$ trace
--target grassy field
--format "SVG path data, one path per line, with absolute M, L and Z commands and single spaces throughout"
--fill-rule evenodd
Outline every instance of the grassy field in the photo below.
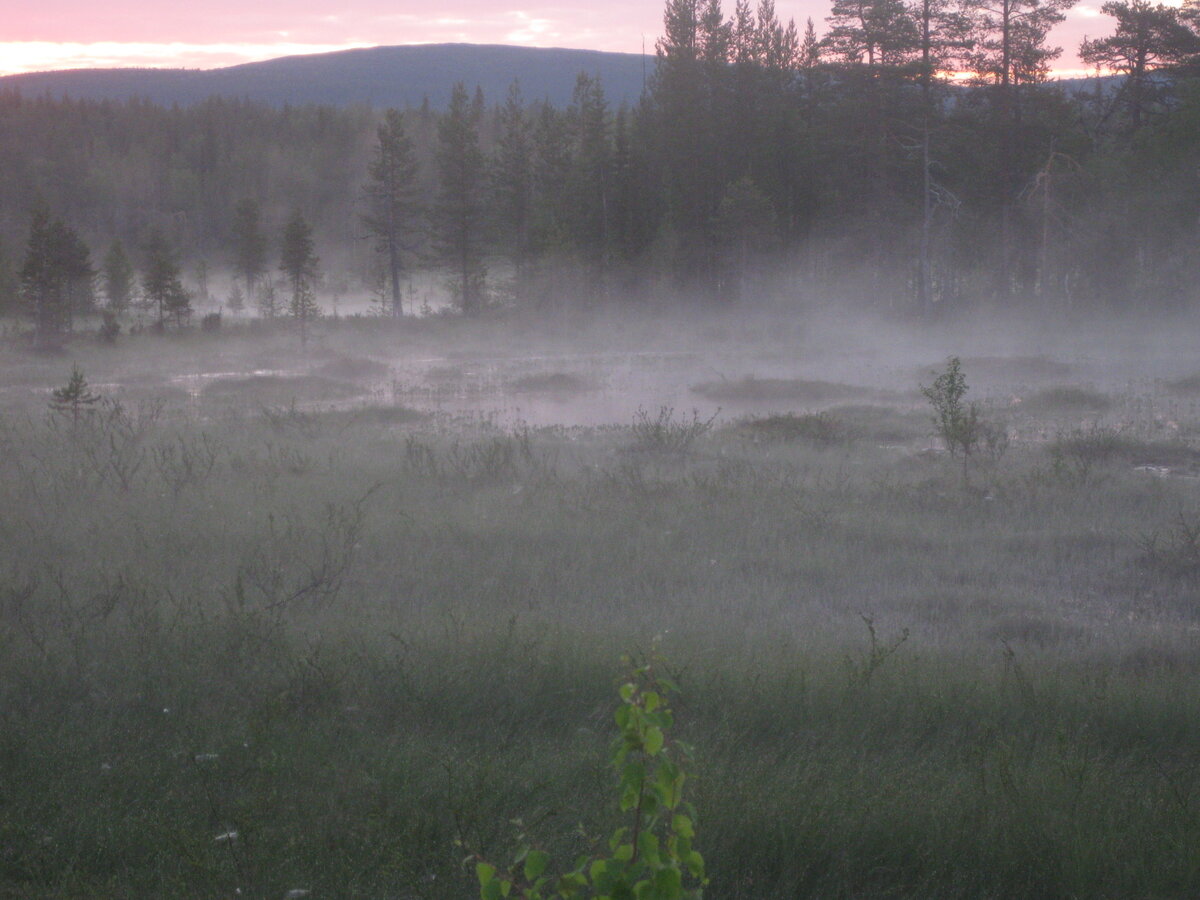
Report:
M 705 352 L 667 326 L 606 332 L 603 359 L 583 354 L 560 333 L 450 321 L 393 330 L 330 323 L 302 359 L 291 335 L 264 331 L 73 343 L 64 356 L 33 356 L 14 343 L 0 354 L 0 897 L 160 897 L 467 898 L 478 892 L 456 840 L 499 858 L 514 844 L 514 817 L 560 858 L 572 857 L 617 820 L 607 755 L 621 654 L 643 652 L 657 634 L 680 682 L 679 733 L 697 748 L 692 793 L 714 898 L 875 897 L 1191 897 L 1200 893 L 1200 424 L 1187 364 L 1141 377 L 1090 357 L 1063 361 L 967 344 L 962 364 L 989 421 L 1003 421 L 1010 441 L 966 466 L 938 451 L 918 388 L 947 355 L 938 340 L 874 368 L 807 350 L 815 341 L 788 333 L 752 357 L 763 336 L 751 325 L 713 325 Z M 106 401 L 76 416 L 48 411 L 49 388 L 63 385 L 75 361 Z

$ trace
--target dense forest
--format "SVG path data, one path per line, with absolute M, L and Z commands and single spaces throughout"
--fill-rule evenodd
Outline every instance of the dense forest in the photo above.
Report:
M 381 311 L 410 312 L 413 273 L 432 274 L 465 313 L 496 304 L 599 304 L 669 297 L 714 305 L 770 295 L 797 304 L 821 297 L 922 314 L 984 306 L 1087 310 L 1179 306 L 1200 301 L 1200 5 L 1191 0 L 1180 9 L 1131 0 L 1105 3 L 1114 36 L 1083 43 L 1080 57 L 1107 75 L 1067 87 L 1046 77 L 1059 51 L 1045 41 L 1071 0 L 835 0 L 822 33 L 778 20 L 771 0 L 740 0 L 728 18 L 717 0 L 669 0 L 654 70 L 640 103 L 613 108 L 599 79 L 582 72 L 566 109 L 523 99 L 518 83 L 501 99 L 458 84 L 445 110 L 268 106 L 218 97 L 189 107 L 0 95 L 0 303 L 47 331 L 69 328 L 72 316 L 95 305 L 155 307 L 161 324 L 186 321 L 189 296 L 273 315 L 296 301 L 294 270 L 279 267 L 284 227 L 310 229 L 303 310 L 336 296 L 376 296 Z

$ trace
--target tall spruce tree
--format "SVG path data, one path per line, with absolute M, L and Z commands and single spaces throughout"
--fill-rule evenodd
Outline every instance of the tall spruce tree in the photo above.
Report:
M 53 218 L 44 210 L 36 210 L 32 216 L 26 253 L 18 275 L 20 295 L 34 323 L 36 339 L 40 344 L 51 343 L 56 335 L 70 331 L 75 313 L 88 311 L 94 303 L 94 287 L 95 273 L 90 260 L 90 252 L 76 232 L 59 219 Z
M 2 246 L 0 246 L 0 316 L 12 313 L 16 309 L 18 294 L 18 283 L 15 270 L 11 265 L 9 259 Z
M 108 310 L 117 315 L 124 314 L 132 303 L 135 277 L 133 266 L 124 249 L 122 242 L 118 239 L 113 242 L 103 261 L 103 272 L 105 296 Z
M 34 212 L 31 219 L 29 236 L 23 261 L 18 273 L 20 296 L 34 324 L 35 339 L 41 346 L 51 342 L 55 336 L 67 330 L 70 322 L 70 311 L 61 256 L 58 246 L 57 229 L 59 225 L 46 211 L 38 209 Z
M 393 316 L 403 315 L 401 283 L 404 268 L 404 253 L 412 251 L 411 243 L 419 213 L 416 189 L 418 166 L 412 143 L 407 135 L 402 114 L 394 109 L 389 109 L 377 130 L 377 140 L 368 169 L 368 182 L 364 190 L 368 210 L 362 220 L 370 235 L 374 238 L 376 250 L 384 256 L 390 297 L 390 309 Z
M 519 85 L 515 80 L 510 87 L 506 101 L 498 116 L 498 138 L 491 165 L 491 183 L 494 229 L 501 247 L 513 264 L 519 290 L 526 277 L 530 257 L 533 195 L 533 144 L 529 121 Z
M 462 311 L 469 316 L 482 310 L 486 272 L 483 257 L 484 218 L 483 202 L 484 158 L 480 147 L 478 110 L 468 97 L 464 84 L 460 82 L 454 85 L 449 106 L 438 123 L 437 165 L 439 180 L 439 193 L 433 212 L 434 231 L 439 259 L 452 271 L 452 287 Z
M 233 270 L 244 282 L 247 295 L 252 298 L 256 296 L 260 280 L 267 270 L 267 257 L 268 241 L 262 227 L 260 206 L 256 200 L 247 198 L 239 201 L 235 208 L 231 227 Z
M 163 233 L 155 229 L 150 235 L 145 248 L 145 260 L 142 273 L 142 290 L 146 299 L 157 311 L 156 327 L 162 331 L 170 318 L 178 326 L 182 325 L 191 313 L 190 297 L 181 282 L 179 265 L 176 253 Z
M 314 250 L 311 227 L 297 210 L 291 217 L 284 228 L 281 245 L 280 268 L 286 279 L 289 290 L 289 312 L 298 325 L 302 346 L 307 344 L 309 323 L 321 314 L 315 298 L 316 283 L 319 277 L 319 262 Z
M 569 184 L 572 238 L 578 254 L 598 275 L 602 275 L 609 261 L 612 169 L 612 152 L 608 107 L 599 78 L 579 73 L 568 113 L 572 128 L 572 162 Z

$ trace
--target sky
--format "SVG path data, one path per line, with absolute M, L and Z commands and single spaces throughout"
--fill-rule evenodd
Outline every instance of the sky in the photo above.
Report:
M 548 0 L 545 6 L 510 0 L 338 0 L 204 0 L 188 3 L 157 0 L 0 0 L 0 74 L 70 68 L 124 66 L 210 68 L 301 53 L 312 53 L 379 45 L 461 42 L 573 48 L 652 53 L 661 29 L 663 3 L 658 0 Z M 1111 31 L 1111 18 L 1099 13 L 1100 0 L 1083 0 L 1051 37 L 1065 51 L 1055 68 L 1063 75 L 1084 73 L 1074 53 L 1082 36 L 1100 37 Z M 811 16 L 821 34 L 830 0 L 776 0 L 777 13 L 784 22 L 793 17 L 800 26 Z

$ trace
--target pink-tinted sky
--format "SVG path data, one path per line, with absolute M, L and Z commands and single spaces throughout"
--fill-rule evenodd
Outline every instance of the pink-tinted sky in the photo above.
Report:
M 540 5 L 502 0 L 342 0 L 338 4 L 322 0 L 209 0 L 187 3 L 157 0 L 0 0 L 0 74 L 91 66 L 163 66 L 208 68 L 285 55 L 379 45 L 443 42 L 497 43 L 639 52 L 644 44 L 651 53 L 661 26 L 662 3 L 651 0 L 609 0 L 605 2 L 566 0 Z M 1065 51 L 1056 68 L 1065 72 L 1079 68 L 1074 52 L 1084 34 L 1096 37 L 1109 32 L 1111 19 L 1099 13 L 1100 0 L 1083 0 L 1052 37 Z M 829 8 L 829 0 L 776 0 L 781 19 L 813 17 L 820 34 Z

